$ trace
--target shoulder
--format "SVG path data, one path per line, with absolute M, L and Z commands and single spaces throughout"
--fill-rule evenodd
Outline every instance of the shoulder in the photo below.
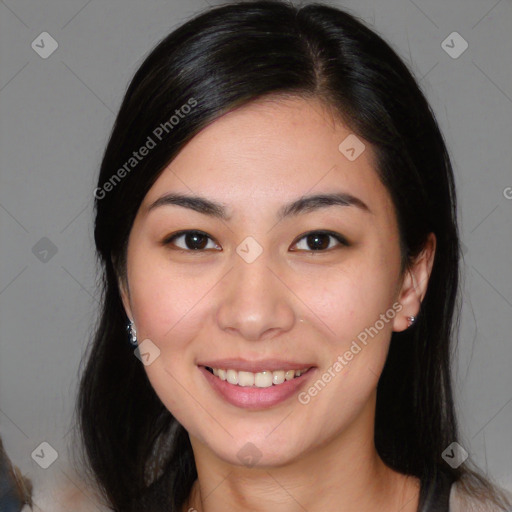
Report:
M 469 494 L 462 487 L 459 482 L 454 482 L 451 487 L 450 493 L 449 510 L 451 512 L 504 512 L 505 509 L 499 506 L 487 499 L 480 499 Z M 504 489 L 499 489 L 505 494 L 508 499 L 512 501 L 512 493 Z
M 60 476 L 50 476 L 34 485 L 32 493 L 32 507 L 25 505 L 20 512 L 69 512 L 71 509 L 74 512 L 109 512 L 112 510 L 104 505 L 98 493 L 87 487 L 77 475 L 71 474 L 67 473 Z

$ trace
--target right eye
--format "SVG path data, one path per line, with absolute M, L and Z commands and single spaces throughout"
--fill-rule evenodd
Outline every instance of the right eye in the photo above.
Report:
M 205 247 L 209 240 L 213 242 L 212 238 L 204 232 L 196 230 L 184 230 L 167 237 L 163 240 L 163 245 L 168 246 L 177 246 L 177 250 L 180 250 L 184 252 L 201 252 L 207 249 Z M 183 246 L 177 245 L 175 241 L 182 239 Z

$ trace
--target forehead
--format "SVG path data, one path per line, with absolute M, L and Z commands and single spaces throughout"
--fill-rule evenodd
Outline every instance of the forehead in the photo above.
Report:
M 390 199 L 376 172 L 373 151 L 368 143 L 357 137 L 318 100 L 313 99 L 273 97 L 254 101 L 224 115 L 200 131 L 180 152 L 160 176 L 146 196 L 144 203 L 148 206 L 162 195 L 171 191 L 205 196 L 225 204 L 229 214 L 248 207 L 255 208 L 281 204 L 307 194 L 342 190 L 358 197 L 376 211 L 390 208 Z

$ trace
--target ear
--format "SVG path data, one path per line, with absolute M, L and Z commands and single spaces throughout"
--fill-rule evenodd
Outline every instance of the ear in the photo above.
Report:
M 133 315 L 131 309 L 131 304 L 129 290 L 127 280 L 119 277 L 118 282 L 119 290 L 123 305 L 127 316 L 133 323 Z
M 127 317 L 133 322 L 133 316 L 131 308 L 131 304 L 129 288 L 126 274 L 123 277 L 116 272 L 117 276 L 117 282 L 119 291 L 121 298 Z M 116 268 L 115 261 L 114 263 L 113 259 L 112 261 L 115 270 Z
M 398 301 L 403 307 L 399 315 L 395 316 L 393 327 L 394 331 L 399 332 L 407 329 L 409 325 L 408 320 L 408 316 L 417 316 L 420 310 L 421 304 L 426 292 L 433 265 L 436 247 L 436 238 L 434 233 L 430 233 L 422 251 L 416 259 L 413 265 L 407 269 L 399 292 Z

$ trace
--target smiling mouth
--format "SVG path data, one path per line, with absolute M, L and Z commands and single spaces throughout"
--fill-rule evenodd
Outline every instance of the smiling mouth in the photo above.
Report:
M 205 366 L 206 370 L 221 380 L 227 381 L 228 383 L 242 387 L 248 387 L 267 388 L 273 386 L 278 386 L 287 381 L 299 378 L 310 370 L 312 367 L 294 370 L 261 371 L 256 373 L 245 371 L 238 371 L 231 369 L 222 369 Z

